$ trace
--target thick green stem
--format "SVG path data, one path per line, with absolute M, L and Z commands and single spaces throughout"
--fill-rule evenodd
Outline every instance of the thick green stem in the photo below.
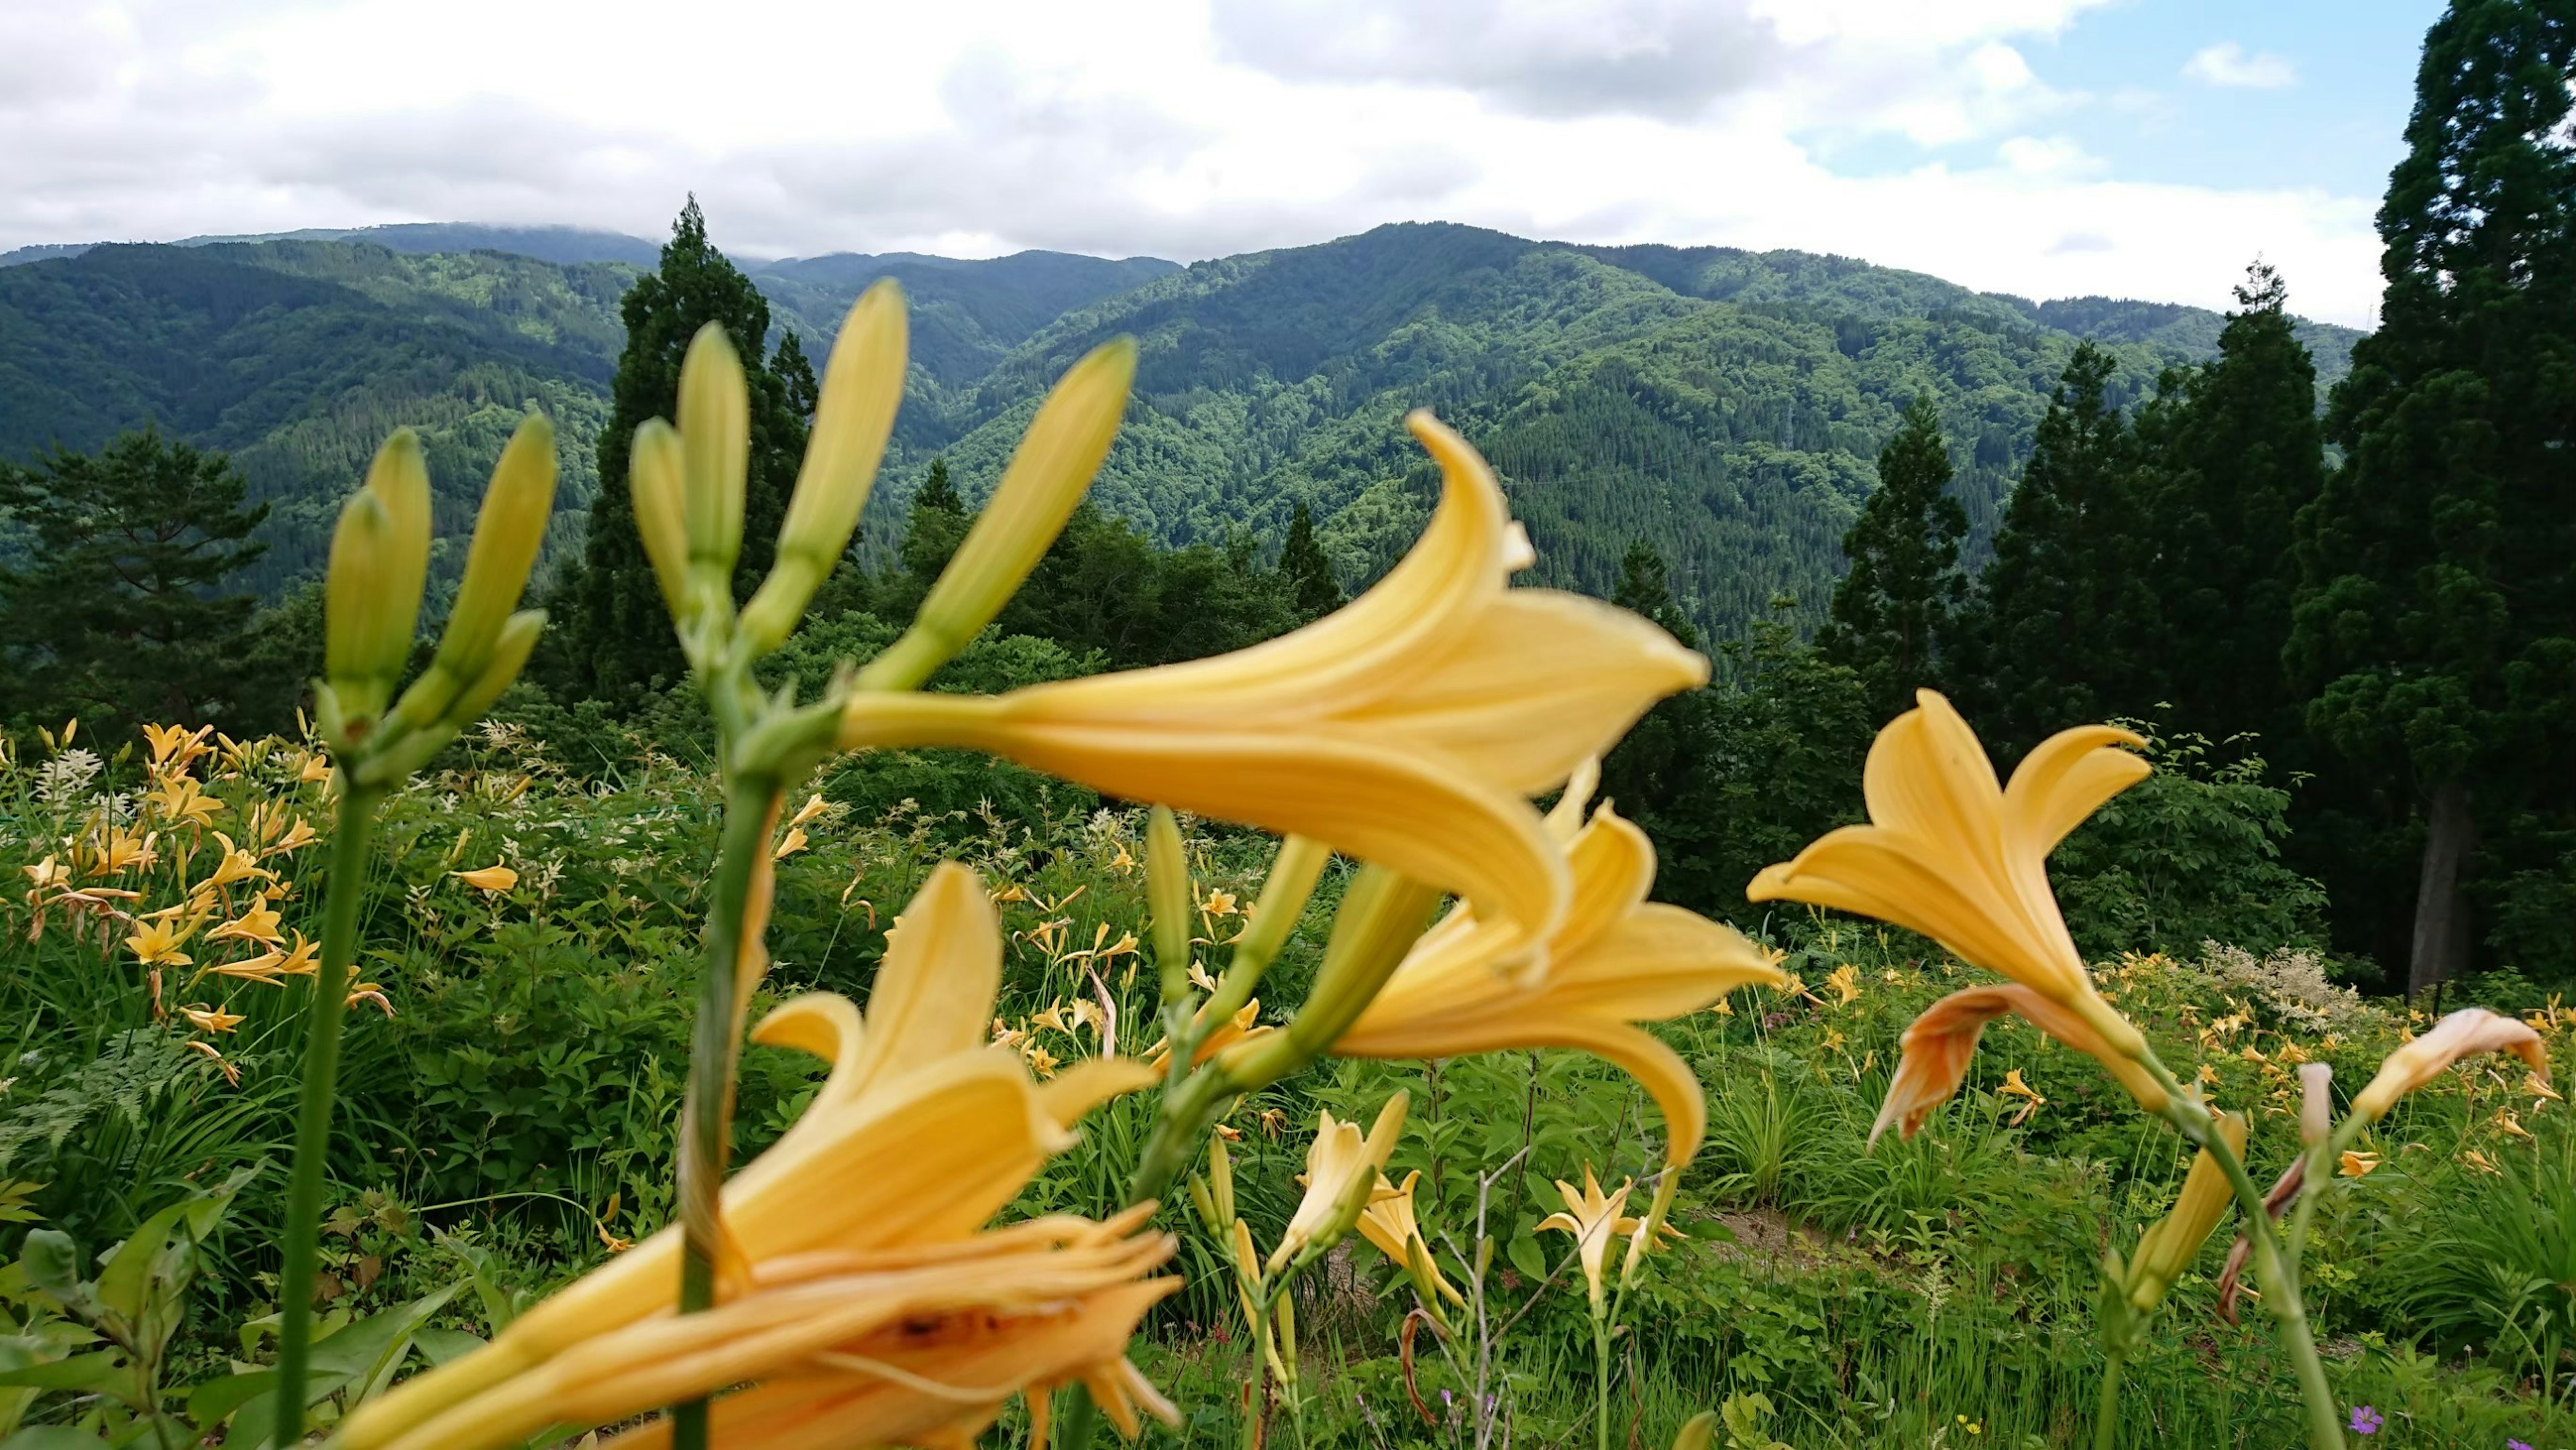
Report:
M 734 1071 L 739 1050 L 741 993 L 739 980 L 748 898 L 769 843 L 778 791 L 775 782 L 765 779 L 736 780 L 727 786 L 720 851 L 712 884 L 706 932 L 706 955 L 694 1022 L 679 1169 L 683 1249 L 678 1311 L 685 1314 L 714 1306 L 720 1194 L 729 1163 Z M 673 1450 L 703 1450 L 707 1439 L 705 1400 L 675 1406 L 673 1417 Z
M 294 1158 L 289 1187 L 281 1276 L 277 1403 L 273 1444 L 284 1448 L 302 1439 L 312 1332 L 312 1305 L 323 1192 L 342 1025 L 375 815 L 382 792 L 350 785 L 344 771 L 342 796 L 334 831 L 321 946 L 321 965 L 311 985 Z
M 2164 1116 L 2217 1162 L 2237 1198 L 2257 1277 L 2264 1289 L 2264 1303 L 2275 1319 L 2282 1348 L 2292 1360 L 2307 1404 L 2311 1450 L 2344 1450 L 2343 1428 L 2337 1417 L 2337 1403 L 2325 1374 L 2305 1312 L 2296 1266 L 2281 1254 L 2281 1238 L 2267 1208 L 2264 1192 L 2250 1179 L 2241 1159 L 2218 1132 L 2207 1108 L 2183 1094 L 2177 1081 L 2150 1049 L 2137 1059 L 2163 1087 L 2169 1099 Z
M 2100 1392 L 2094 1440 L 2095 1450 L 2115 1450 L 2118 1431 L 2118 1402 L 2126 1355 L 2116 1351 L 2107 1352 Z
M 1596 1366 L 1596 1450 L 1609 1450 L 1610 1430 L 1609 1414 L 1610 1402 L 1610 1338 L 1607 1317 L 1596 1304 L 1593 1319 L 1593 1332 Z

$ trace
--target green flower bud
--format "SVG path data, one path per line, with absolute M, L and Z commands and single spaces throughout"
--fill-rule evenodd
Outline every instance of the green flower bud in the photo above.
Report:
M 873 689 L 907 689 L 915 687 L 976 636 L 1000 612 L 1061 531 L 1107 455 L 1124 411 L 1135 371 L 1136 349 L 1133 339 L 1118 338 L 1093 351 L 1067 371 L 1038 410 L 993 495 L 925 599 L 905 635 L 861 672 L 860 685 Z
M 1155 949 L 1167 1003 L 1177 998 L 1174 986 L 1186 991 L 1193 901 L 1185 849 L 1173 812 L 1159 804 L 1150 812 L 1145 855 L 1147 895 Z
M 633 435 L 629 466 L 629 487 L 639 534 L 675 623 L 689 618 L 689 549 L 686 516 L 685 468 L 679 436 L 664 420 L 648 419 Z
M 524 419 L 497 462 L 483 499 L 460 585 L 437 652 L 436 661 L 462 679 L 475 677 L 521 595 L 550 523 L 557 476 L 553 431 L 547 419 L 533 414 Z
M 754 653 L 768 653 L 789 637 L 815 591 L 839 561 L 866 503 L 902 395 L 906 372 L 905 302 L 900 287 L 889 278 L 872 285 L 851 309 L 835 342 L 798 480 L 778 538 L 775 565 L 740 616 L 739 635 Z
M 679 386 L 679 429 L 683 450 L 687 531 L 691 571 L 699 580 L 718 579 L 729 581 L 739 555 L 743 524 L 749 441 L 748 385 L 738 355 L 720 323 L 709 322 L 698 331 L 684 357 Z
M 408 660 L 425 580 L 429 543 L 429 484 L 417 438 L 405 428 L 392 434 L 376 455 L 364 486 L 345 504 L 335 531 L 325 591 L 326 675 L 333 685 L 342 731 L 363 733 L 383 709 Z

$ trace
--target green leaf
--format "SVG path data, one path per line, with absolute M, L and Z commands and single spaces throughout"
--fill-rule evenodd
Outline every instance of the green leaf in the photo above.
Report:
M 122 1353 L 110 1350 L 102 1350 L 47 1363 L 30 1365 L 0 1372 L 0 1386 L 16 1386 L 106 1394 L 127 1371 Z
M 201 1432 L 211 1432 L 252 1400 L 273 1395 L 276 1373 L 268 1368 L 229 1375 L 192 1387 L 187 1398 L 189 1415 Z
M 0 1450 L 97 1450 L 103 1443 L 98 1437 L 66 1426 L 39 1426 L 20 1430 L 0 1442 Z
M 444 1365 L 485 1345 L 488 1341 L 467 1331 L 436 1328 L 423 1328 L 414 1336 L 416 1345 L 433 1367 Z
M 21 1264 L 29 1285 L 67 1305 L 81 1302 L 81 1288 L 78 1271 L 79 1257 L 77 1246 L 69 1236 L 57 1230 L 41 1229 L 29 1232 L 22 1250 Z
M 1548 1272 L 1544 1254 L 1532 1235 L 1515 1235 L 1508 1243 L 1506 1251 L 1508 1260 L 1521 1274 L 1534 1281 L 1544 1281 Z
M 187 1216 L 193 1202 L 186 1201 L 166 1207 L 146 1220 L 110 1257 L 94 1289 L 100 1307 L 129 1325 L 139 1322 L 152 1289 L 156 1268 L 173 1229 Z

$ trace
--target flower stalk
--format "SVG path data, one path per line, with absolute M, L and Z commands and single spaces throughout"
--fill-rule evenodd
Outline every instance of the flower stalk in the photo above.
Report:
M 282 1250 L 275 1445 L 286 1448 L 301 1441 L 312 1340 L 311 1319 L 325 1173 L 347 985 L 354 956 L 368 857 L 381 791 L 351 785 L 342 791 L 334 832 L 321 947 L 321 969 L 311 982 L 294 1153 Z

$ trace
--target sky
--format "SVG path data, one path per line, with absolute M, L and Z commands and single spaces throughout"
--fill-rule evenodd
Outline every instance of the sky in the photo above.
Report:
M 1450 220 L 1551 239 L 1827 251 L 2035 298 L 2100 294 L 2219 306 L 2258 254 L 2285 273 L 2296 312 L 2366 327 L 2380 291 L 2372 216 L 2400 143 L 2430 0 L 1168 0 L 616 0 L 8 0 L 0 5 L 0 246 L 430 221 L 581 225 L 658 237 L 693 190 L 720 245 L 745 257 L 900 250 L 983 257 L 1030 247 L 1187 260 L 1328 240 L 1390 221 Z

